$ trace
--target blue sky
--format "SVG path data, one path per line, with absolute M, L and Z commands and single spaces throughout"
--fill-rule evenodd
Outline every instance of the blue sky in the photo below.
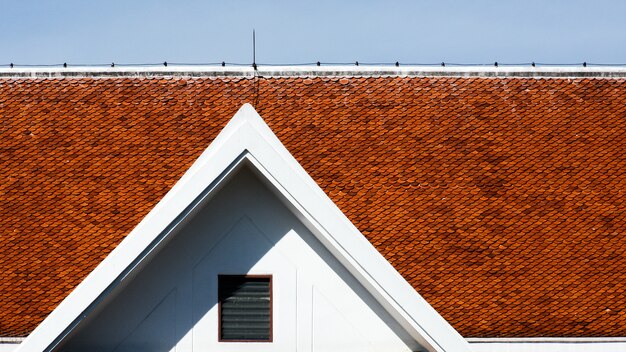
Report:
M 251 32 L 254 27 L 257 33 L 257 63 L 347 62 L 382 62 L 423 63 L 451 62 L 462 63 L 523 63 L 527 62 L 564 63 L 586 62 L 597 63 L 626 63 L 626 0 L 610 0 L 440 1 L 398 0 L 376 1 L 286 0 L 160 1 L 156 0 L 58 1 L 0 1 L 0 64 L 52 64 L 66 62 L 74 64 L 184 62 L 189 63 L 232 62 L 251 63 Z

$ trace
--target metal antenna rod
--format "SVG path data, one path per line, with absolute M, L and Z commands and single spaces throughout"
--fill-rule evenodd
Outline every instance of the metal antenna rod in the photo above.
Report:
M 255 35 L 255 31 L 253 28 L 253 65 L 252 63 L 254 70 L 257 70 L 256 59 L 256 44 Z

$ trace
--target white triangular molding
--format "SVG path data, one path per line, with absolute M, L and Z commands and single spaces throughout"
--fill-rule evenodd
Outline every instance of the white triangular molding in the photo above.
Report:
M 291 155 L 250 104 L 244 104 L 218 136 L 167 194 L 131 232 L 20 345 L 17 351 L 48 351 L 53 349 L 74 327 L 154 250 L 193 209 L 200 199 L 211 195 L 240 164 L 247 163 L 255 169 L 320 241 L 402 326 L 419 343 L 430 351 L 471 351 L 469 345 L 456 330 L 441 317 L 387 261 L 347 218 Z

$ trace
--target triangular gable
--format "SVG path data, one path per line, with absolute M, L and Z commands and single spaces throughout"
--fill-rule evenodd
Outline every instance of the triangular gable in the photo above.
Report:
M 250 104 L 245 104 L 206 150 L 171 190 L 133 230 L 31 334 L 20 346 L 18 351 L 43 351 L 52 349 L 114 288 L 150 255 L 186 217 L 202 199 L 210 196 L 242 161 L 252 166 L 279 194 L 292 210 L 317 238 L 345 267 L 413 338 L 430 351 L 469 351 L 469 345 L 413 288 L 386 260 L 333 203 L 286 149 Z

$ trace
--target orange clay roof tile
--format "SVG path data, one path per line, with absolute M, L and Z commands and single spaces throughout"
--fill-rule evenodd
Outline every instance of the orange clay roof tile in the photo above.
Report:
M 172 78 L 0 79 L 0 249 L 0 336 L 26 336 L 129 232 L 183 174 L 244 102 L 251 102 L 288 149 L 354 224 L 435 309 L 465 337 L 566 336 L 626 336 L 626 196 L 626 81 L 622 79 L 556 79 L 431 77 L 341 78 L 335 77 L 247 78 Z

